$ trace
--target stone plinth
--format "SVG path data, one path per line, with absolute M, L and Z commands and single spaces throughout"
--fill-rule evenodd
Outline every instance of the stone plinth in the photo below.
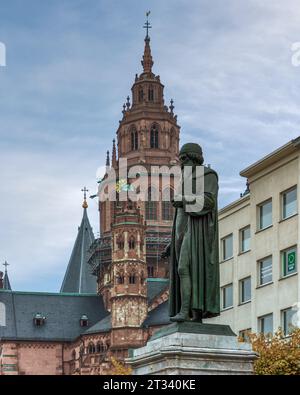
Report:
M 247 374 L 253 374 L 253 363 L 257 357 L 257 353 L 253 352 L 250 344 L 238 342 L 237 337 L 228 326 L 209 324 L 198 324 L 185 322 L 172 324 L 155 333 L 146 346 L 135 350 L 131 350 L 130 357 L 127 361 L 133 369 L 133 374 L 138 375 L 207 375 L 228 374 L 232 375 Z

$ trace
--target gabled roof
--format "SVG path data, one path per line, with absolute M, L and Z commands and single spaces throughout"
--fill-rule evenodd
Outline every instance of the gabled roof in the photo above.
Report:
M 84 207 L 83 216 L 80 227 L 79 227 L 77 236 L 68 265 L 60 291 L 62 293 L 68 292 L 77 293 L 96 293 L 97 288 L 96 277 L 91 274 L 91 269 L 88 263 L 88 251 L 94 240 L 94 235 L 88 218 L 86 206 Z
M 36 293 L 8 291 L 0 290 L 0 302 L 4 304 L 5 308 L 5 326 L 0 326 L 0 340 L 63 341 L 70 341 L 74 340 L 88 328 L 80 326 L 80 318 L 84 315 L 88 316 L 89 327 L 94 325 L 108 314 L 104 307 L 102 296 L 83 294 Z M 41 314 L 45 318 L 45 324 L 41 326 L 35 326 L 33 320 L 36 314 Z

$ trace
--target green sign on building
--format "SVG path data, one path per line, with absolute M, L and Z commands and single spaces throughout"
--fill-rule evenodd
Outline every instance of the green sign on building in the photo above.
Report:
M 287 254 L 288 266 L 287 264 L 288 273 L 291 272 L 295 271 L 296 265 L 296 252 L 294 251 L 292 251 Z

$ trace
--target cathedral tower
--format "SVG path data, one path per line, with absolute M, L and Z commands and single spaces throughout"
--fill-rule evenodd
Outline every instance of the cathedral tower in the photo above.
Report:
M 145 236 L 144 238 L 145 227 L 142 215 L 134 202 L 126 201 L 128 202 L 119 202 L 116 209 L 116 214 L 115 221 L 112 227 L 112 253 L 111 276 L 111 289 L 110 298 L 112 333 L 111 346 L 117 348 L 126 348 L 129 344 L 139 346 L 143 343 L 142 332 L 139 328 L 147 316 L 148 309 L 147 302 L 147 286 L 146 277 L 147 267 L 145 257 Z
M 121 157 L 127 159 L 128 170 L 133 166 L 143 166 L 149 175 L 153 166 L 169 168 L 178 163 L 180 125 L 177 124 L 177 117 L 174 113 L 174 104 L 172 99 L 169 106 L 165 105 L 164 88 L 159 76 L 152 71 L 154 63 L 151 50 L 149 32 L 150 25 L 148 20 L 145 25 L 147 30 L 144 42 L 144 52 L 142 58 L 142 73 L 136 75 L 131 90 L 131 97 L 128 96 L 123 106 L 122 116 L 112 146 L 112 156 L 107 151 L 106 172 L 101 182 L 106 180 L 110 169 L 114 169 L 118 177 Z M 143 240 L 143 247 L 145 252 L 146 268 L 144 272 L 145 277 L 168 278 L 168 261 L 159 259 L 161 252 L 170 239 L 173 215 L 173 208 L 169 199 L 164 199 L 165 196 L 173 197 L 172 179 L 170 184 L 167 188 L 162 181 L 162 175 L 159 171 L 154 185 L 150 183 L 150 175 L 146 192 L 146 201 L 137 201 L 137 208 L 146 225 L 140 236 Z M 100 221 L 100 236 L 93 245 L 93 252 L 89 262 L 98 280 L 98 292 L 103 295 L 107 310 L 111 310 L 111 301 L 110 294 L 114 287 L 112 276 L 113 272 L 112 266 L 117 267 L 114 262 L 120 251 L 116 252 L 114 237 L 119 226 L 117 222 L 120 214 L 117 202 L 110 198 L 104 201 L 99 201 Z M 130 220 L 125 232 L 129 232 L 131 226 Z M 117 184 L 121 181 L 129 181 L 117 179 Z

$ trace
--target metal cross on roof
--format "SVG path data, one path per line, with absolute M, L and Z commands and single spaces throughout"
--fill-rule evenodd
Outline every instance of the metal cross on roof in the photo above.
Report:
M 151 26 L 149 21 L 148 18 L 150 14 L 150 11 L 146 12 L 146 15 L 147 19 L 143 27 L 144 28 L 146 28 L 146 38 L 148 38 L 149 27 L 150 28 L 152 28 L 152 26 Z
M 9 266 L 8 262 L 6 260 L 3 264 L 4 267 L 5 265 L 5 271 L 7 271 L 7 266 Z
M 80 191 L 84 192 L 84 200 L 86 200 L 86 192 L 90 191 L 85 187 Z

